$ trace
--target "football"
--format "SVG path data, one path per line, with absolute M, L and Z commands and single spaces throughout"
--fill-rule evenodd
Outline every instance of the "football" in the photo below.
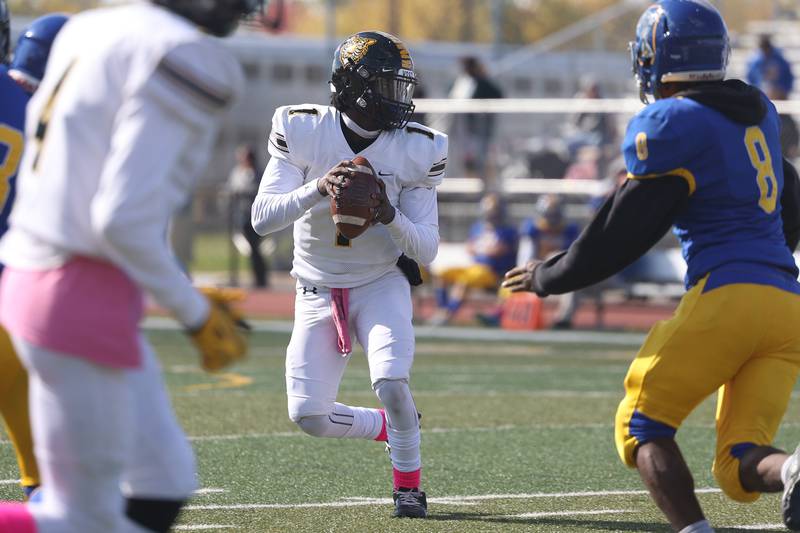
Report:
M 347 239 L 354 239 L 361 235 L 370 225 L 374 216 L 374 212 L 377 202 L 371 198 L 372 194 L 379 193 L 380 189 L 373 168 L 367 159 L 362 156 L 358 156 L 352 160 L 352 165 L 356 168 L 352 178 L 347 178 L 346 185 L 339 194 L 332 197 L 330 201 L 330 212 L 339 233 Z

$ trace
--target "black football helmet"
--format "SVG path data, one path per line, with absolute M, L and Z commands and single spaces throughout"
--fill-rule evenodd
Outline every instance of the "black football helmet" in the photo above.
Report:
M 332 103 L 338 110 L 343 112 L 349 109 L 356 109 L 377 122 L 381 128 L 385 130 L 401 128 L 405 126 L 414 110 L 412 99 L 417 80 L 414 72 L 412 59 L 406 46 L 396 37 L 387 33 L 375 31 L 367 31 L 355 34 L 340 44 L 336 50 L 332 66 L 331 88 L 332 92 Z
M 264 0 L 151 0 L 156 4 L 160 5 L 177 14 L 191 21 L 214 35 L 222 37 L 231 34 L 236 28 L 240 19 L 253 14 L 263 9 Z
M 10 16 L 6 0 L 0 0 L 0 64 L 6 63 L 9 54 L 10 46 Z

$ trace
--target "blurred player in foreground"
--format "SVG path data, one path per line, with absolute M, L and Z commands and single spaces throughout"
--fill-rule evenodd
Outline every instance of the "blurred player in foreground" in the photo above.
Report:
M 646 10 L 638 24 L 632 49 L 634 70 L 643 94 L 657 98 L 630 121 L 623 147 L 629 178 L 611 197 L 569 250 L 543 262 L 532 262 L 508 272 L 504 285 L 516 291 L 529 290 L 541 296 L 565 293 L 593 284 L 622 269 L 652 247 L 673 224 L 687 261 L 686 292 L 673 318 L 654 326 L 625 378 L 626 395 L 616 414 L 616 447 L 625 464 L 637 468 L 652 497 L 675 529 L 684 533 L 712 532 L 694 493 L 694 482 L 673 436 L 690 411 L 718 389 L 717 444 L 713 472 L 724 493 L 738 502 L 753 502 L 763 492 L 783 492 L 783 520 L 790 529 L 800 530 L 800 449 L 792 456 L 770 446 L 786 409 L 800 366 L 800 286 L 792 253 L 800 238 L 800 186 L 795 169 L 781 157 L 778 113 L 759 90 L 736 80 L 723 81 L 729 54 L 728 31 L 719 13 L 706 0 L 662 0 Z
M 220 118 L 241 92 L 242 77 L 238 63 L 209 33 L 222 36 L 232 32 L 240 17 L 258 9 L 258 1 L 226 0 L 206 2 L 160 0 L 85 12 L 72 18 L 57 38 L 42 84 L 29 105 L 26 126 L 27 146 L 20 170 L 18 196 L 10 220 L 10 228 L 0 244 L 0 258 L 6 266 L 0 289 L 0 317 L 29 373 L 31 420 L 42 481 L 41 502 L 0 505 L 0 531 L 55 533 L 167 532 L 196 486 L 193 453 L 172 412 L 153 349 L 138 330 L 145 290 L 185 325 L 203 357 L 204 368 L 214 370 L 244 355 L 246 343 L 225 293 L 209 292 L 205 295 L 193 288 L 170 253 L 165 236 L 170 217 L 193 190 L 194 179 L 203 170 Z
M 435 258 L 439 241 L 436 190 L 446 172 L 447 136 L 407 120 L 413 111 L 412 96 L 416 80 L 409 51 L 396 37 L 381 32 L 361 32 L 345 40 L 338 48 L 333 61 L 332 106 L 303 105 L 279 108 L 274 114 L 269 144 L 270 159 L 252 209 L 252 225 L 261 236 L 294 224 L 294 258 L 292 275 L 298 280 L 294 328 L 287 352 L 286 370 L 289 416 L 303 430 L 312 436 L 388 440 L 394 475 L 395 517 L 426 517 L 426 494 L 420 491 L 420 438 L 418 415 L 408 384 L 414 353 L 410 284 L 421 282 L 415 259 L 427 265 Z M 349 162 L 358 154 L 368 159 L 383 184 L 374 213 L 374 225 L 356 239 L 348 240 L 338 233 L 329 211 L 329 196 L 341 193 L 354 169 Z M 335 403 L 340 382 L 351 353 L 350 326 L 367 354 L 373 388 L 385 411 Z
M 15 49 L 14 60 L 7 69 L 3 64 L 8 52 L 8 11 L 4 0 L 0 0 L 0 85 L 0 162 L 0 199 L 3 203 L 0 212 L 0 235 L 5 234 L 9 214 L 15 198 L 16 176 L 22 155 L 26 105 L 41 81 L 52 44 L 56 36 L 67 20 L 64 15 L 47 15 L 36 20 L 22 33 Z M 0 409 L 8 435 L 14 445 L 20 470 L 22 487 L 27 498 L 39 484 L 39 474 L 35 459 L 29 419 L 27 375 L 13 348 L 11 340 L 6 331 L 0 328 Z

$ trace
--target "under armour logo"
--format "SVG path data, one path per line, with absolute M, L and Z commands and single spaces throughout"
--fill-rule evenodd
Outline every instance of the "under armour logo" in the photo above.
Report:
M 309 293 L 316 295 L 318 290 L 316 287 L 310 287 L 312 288 L 307 287 L 303 286 L 305 287 L 302 287 L 303 293 L 303 295 L 305 295 Z

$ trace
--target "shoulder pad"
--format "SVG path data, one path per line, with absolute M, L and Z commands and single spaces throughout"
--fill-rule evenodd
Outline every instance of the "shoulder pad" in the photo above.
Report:
M 224 47 L 206 37 L 197 40 L 178 44 L 165 53 L 156 67 L 156 74 L 172 86 L 177 94 L 197 106 L 213 111 L 228 109 L 240 95 L 244 80 L 239 64 Z
M 294 106 L 284 106 L 277 108 L 273 116 L 268 148 L 271 155 L 277 157 L 290 160 L 303 165 L 307 158 L 303 153 L 310 144 L 309 140 L 326 114 L 328 107 L 309 104 Z
M 403 133 L 407 147 L 407 156 L 412 162 L 410 167 L 413 171 L 413 175 L 409 176 L 409 185 L 431 187 L 439 186 L 446 174 L 448 143 L 447 135 L 431 128 L 426 127 L 416 123 L 409 123 L 404 129 Z
M 696 155 L 705 149 L 710 138 L 706 131 L 702 105 L 687 99 L 667 98 L 649 105 L 630 120 L 622 148 L 627 170 L 631 177 L 653 177 L 670 173 L 685 174 L 688 166 Z
M 405 128 L 408 133 L 413 133 L 420 134 L 424 135 L 433 141 L 434 139 L 434 134 L 431 130 L 417 126 L 410 125 Z
M 298 114 L 315 115 L 319 114 L 317 108 L 289 108 L 288 115 L 290 116 Z

